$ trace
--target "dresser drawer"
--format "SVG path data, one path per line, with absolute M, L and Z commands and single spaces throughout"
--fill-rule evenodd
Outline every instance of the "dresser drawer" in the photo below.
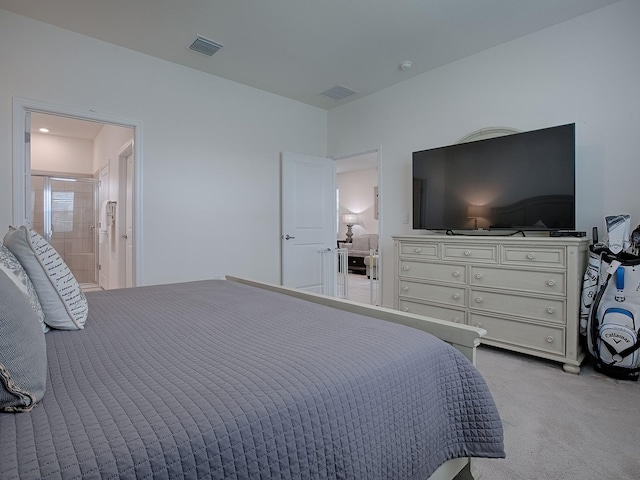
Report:
M 494 341 L 508 344 L 520 347 L 524 347 L 555 354 L 565 355 L 565 329 L 561 327 L 534 324 L 525 322 L 519 322 L 511 319 L 507 319 L 485 316 L 481 314 L 471 313 L 469 321 L 470 325 L 486 329 L 488 334 L 480 340 Z
M 470 289 L 469 307 L 477 310 L 481 310 L 544 321 L 562 324 L 566 324 L 565 311 L 565 304 L 564 300 L 551 298 L 522 296 L 513 294 Z
M 453 260 L 469 262 L 498 263 L 497 245 L 486 245 L 443 244 L 443 260 Z
M 555 271 L 535 271 L 503 269 L 481 266 L 471 266 L 470 273 L 470 285 L 501 288 L 533 293 L 565 295 L 566 289 L 565 272 Z
M 405 256 L 416 256 L 426 258 L 438 258 L 438 243 L 427 244 L 400 243 L 400 255 Z
M 531 265 L 555 267 L 565 267 L 566 263 L 566 250 L 562 247 L 528 247 L 504 246 L 502 250 L 502 263 L 506 265 L 516 265 L 520 266 L 527 265 Z
M 414 314 L 426 316 L 442 320 L 463 324 L 465 323 L 465 310 L 458 310 L 444 307 L 413 302 L 402 299 L 399 303 L 399 309 L 402 311 Z
M 465 266 L 457 264 L 434 263 L 413 261 L 401 259 L 399 262 L 399 276 L 402 278 L 413 278 L 463 284 L 466 282 L 466 271 Z
M 463 307 L 465 306 L 465 299 L 466 289 L 463 287 L 448 286 L 439 284 L 433 285 L 401 280 L 399 286 L 399 295 L 404 298 L 427 299 L 430 301 Z

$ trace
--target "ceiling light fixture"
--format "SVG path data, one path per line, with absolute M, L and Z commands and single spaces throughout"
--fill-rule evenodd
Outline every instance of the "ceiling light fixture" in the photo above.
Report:
M 48 133 L 51 131 L 47 128 L 39 128 L 39 131 L 43 133 Z
M 400 70 L 405 71 L 409 70 L 412 66 L 412 61 L 406 60 L 408 61 L 405 61 L 401 62 L 399 66 Z

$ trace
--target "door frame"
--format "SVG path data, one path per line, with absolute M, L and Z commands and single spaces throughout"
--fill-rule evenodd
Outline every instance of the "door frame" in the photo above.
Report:
M 136 233 L 134 240 L 134 257 L 133 280 L 134 286 L 138 285 L 143 275 L 141 254 L 141 247 L 143 243 L 142 214 L 143 157 L 142 152 L 142 122 L 107 116 L 91 110 L 80 111 L 23 97 L 16 96 L 12 98 L 13 121 L 13 143 L 12 147 L 13 155 L 13 225 L 27 225 L 30 206 L 30 183 L 31 164 L 25 147 L 29 132 L 26 131 L 25 118 L 27 114 L 33 112 L 74 118 L 80 120 L 92 121 L 124 127 L 133 128 L 133 148 L 136 165 L 134 172 L 134 229 Z
M 116 239 L 120 244 L 121 248 L 119 248 L 120 255 L 119 260 L 119 288 L 127 288 L 127 238 L 126 221 L 128 215 L 132 215 L 133 230 L 132 234 L 134 238 L 134 246 L 132 254 L 132 267 L 131 278 L 135 280 L 135 260 L 136 256 L 135 247 L 135 240 L 136 236 L 135 225 L 135 213 L 126 200 L 127 199 L 129 184 L 128 186 L 127 173 L 128 170 L 127 159 L 129 155 L 133 155 L 133 172 L 135 180 L 136 164 L 136 160 L 134 147 L 135 143 L 134 138 L 126 142 L 120 149 L 118 153 L 119 170 L 119 193 L 118 204 L 124 208 L 120 207 L 120 214 L 118 217 L 120 238 Z M 135 187 L 133 187 L 132 197 L 135 199 Z
M 335 162 L 364 155 L 377 154 L 378 197 L 378 245 L 379 253 L 382 254 L 383 240 L 383 197 L 383 181 L 381 160 L 382 152 L 381 144 L 373 147 L 355 151 L 356 152 L 335 155 L 331 157 Z M 383 265 L 385 261 L 385 255 L 382 255 L 382 261 L 377 263 L 378 292 L 380 304 L 384 304 L 383 300 L 384 284 Z
M 98 285 L 105 290 L 110 289 L 109 281 L 110 269 L 108 251 L 109 251 L 108 242 L 105 241 L 105 235 L 101 219 L 98 217 L 98 226 L 96 252 L 98 252 L 98 263 L 97 281 Z M 110 174 L 110 163 L 106 163 L 97 171 L 98 189 L 98 199 L 97 203 L 99 212 L 98 216 L 101 217 L 102 207 L 103 203 L 109 199 L 109 189 L 108 177 Z M 106 176 L 107 180 L 102 179 Z

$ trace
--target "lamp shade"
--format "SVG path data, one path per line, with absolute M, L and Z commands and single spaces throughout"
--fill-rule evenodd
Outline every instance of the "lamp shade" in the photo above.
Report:
M 358 219 L 358 215 L 353 213 L 346 213 L 344 214 L 343 215 L 343 222 L 348 225 L 353 225 L 357 223 Z
M 474 218 L 485 217 L 489 216 L 490 210 L 489 206 L 482 205 L 484 206 L 476 205 L 469 205 L 467 211 L 467 218 Z

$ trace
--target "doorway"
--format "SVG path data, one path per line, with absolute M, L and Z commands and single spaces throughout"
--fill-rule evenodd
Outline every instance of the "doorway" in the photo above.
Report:
M 346 281 L 346 298 L 356 302 L 380 305 L 382 297 L 381 254 L 380 246 L 381 232 L 381 204 L 380 189 L 381 183 L 379 149 L 372 150 L 335 158 L 336 170 L 338 230 L 338 238 L 339 246 L 347 248 L 353 255 L 348 254 L 348 273 Z
M 98 288 L 98 283 L 105 289 L 135 286 L 140 272 L 136 250 L 138 246 L 137 223 L 140 219 L 138 186 L 141 182 L 140 166 L 133 167 L 140 157 L 140 149 L 135 140 L 139 137 L 139 125 L 134 122 L 124 122 L 86 112 L 79 113 L 14 96 L 13 103 L 14 147 L 13 155 L 14 165 L 14 225 L 26 225 L 43 234 L 61 254 L 80 283 Z M 116 206 L 120 193 L 128 201 L 130 212 L 128 224 L 116 225 L 111 231 L 113 243 L 107 244 L 105 249 L 99 248 L 98 235 L 101 206 L 99 197 L 104 196 Z M 57 224 L 61 217 L 51 219 L 47 225 L 53 226 L 52 230 L 46 231 L 44 216 L 36 218 L 36 194 L 32 192 L 32 174 L 35 188 L 40 187 L 44 193 L 44 182 L 49 182 L 53 196 L 49 200 L 44 196 L 42 213 L 45 201 L 51 202 L 56 197 L 63 203 L 66 198 L 67 206 L 63 207 L 54 202 L 51 208 L 67 208 L 67 217 L 73 215 L 76 220 L 82 218 L 83 226 L 79 229 Z M 75 200 L 85 196 L 86 192 L 64 190 L 73 184 L 93 187 L 91 213 L 85 213 L 86 206 Z M 127 146 L 129 173 L 125 173 L 124 184 L 121 188 L 120 157 L 123 146 Z M 124 241 L 118 242 L 125 228 L 129 229 L 127 249 Z M 76 241 L 70 261 L 66 257 L 68 248 L 73 242 L 69 237 Z M 108 165 L 109 177 L 99 179 L 103 165 Z M 103 267 L 112 274 L 104 283 L 100 273 Z M 82 237 L 86 229 L 91 230 L 93 241 Z M 121 263 L 131 265 L 128 271 L 119 269 Z M 74 199 L 73 210 L 70 205 L 72 195 Z M 58 237 L 63 233 L 66 238 L 62 241 Z M 40 128 L 49 128 L 47 133 Z M 67 227 L 72 231 L 62 232 Z M 93 253 L 89 247 L 89 242 L 93 247 Z

